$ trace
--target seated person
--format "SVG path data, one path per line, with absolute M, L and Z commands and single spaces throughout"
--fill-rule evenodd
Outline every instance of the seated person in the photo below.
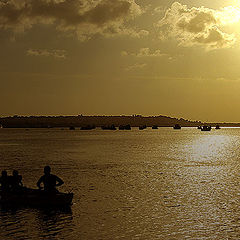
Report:
M 1 190 L 4 191 L 9 191 L 9 184 L 10 186 L 9 182 L 9 178 L 7 174 L 7 171 L 3 170 L 5 171 L 2 171 L 2 174 L 0 178 Z
M 19 174 L 17 170 L 13 170 L 12 176 L 9 176 L 9 182 L 11 189 L 11 190 L 15 191 L 21 189 L 23 187 L 22 180 L 22 176 L 20 175 Z
M 60 186 L 64 183 L 62 179 L 61 179 L 55 175 L 51 174 L 51 168 L 49 166 L 45 166 L 44 169 L 44 175 L 38 180 L 37 185 L 39 189 L 42 189 L 41 185 L 43 182 L 44 190 L 44 191 L 51 192 L 57 192 L 59 191 L 55 188 L 58 186 Z

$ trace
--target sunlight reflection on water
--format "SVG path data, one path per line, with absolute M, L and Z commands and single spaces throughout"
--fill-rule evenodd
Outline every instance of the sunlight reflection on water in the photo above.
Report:
M 215 162 L 220 160 L 218 159 L 224 159 L 227 157 L 229 145 L 231 142 L 231 137 L 222 135 L 210 135 L 202 137 L 202 136 L 194 141 L 192 145 L 188 146 L 187 145 L 185 150 L 188 155 L 188 157 L 193 161 L 206 162 Z M 187 150 L 187 147 L 189 147 L 189 150 Z

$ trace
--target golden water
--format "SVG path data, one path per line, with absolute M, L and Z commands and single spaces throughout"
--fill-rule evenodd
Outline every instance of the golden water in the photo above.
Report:
M 134 129 L 130 131 L 108 131 L 98 130 L 88 131 L 51 129 L 47 130 L 39 129 L 0 129 L 0 168 L 9 170 L 16 169 L 22 174 L 24 184 L 30 187 L 35 187 L 36 182 L 42 173 L 43 166 L 47 164 L 52 166 L 52 171 L 66 181 L 61 191 L 74 191 L 74 203 L 71 209 L 54 209 L 50 210 L 26 208 L 10 209 L 0 208 L 0 239 L 140 239 L 240 239 L 239 177 L 240 169 L 240 128 L 228 128 L 206 132 L 202 132 L 194 128 L 184 128 L 178 131 L 168 128 L 161 128 L 157 130 L 148 129 L 141 131 Z

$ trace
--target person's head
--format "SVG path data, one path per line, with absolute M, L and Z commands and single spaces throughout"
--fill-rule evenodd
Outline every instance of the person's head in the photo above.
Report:
M 7 171 L 5 170 L 2 171 L 2 176 L 5 177 L 7 176 Z
M 44 173 L 47 175 L 49 175 L 51 171 L 51 170 L 50 166 L 45 166 L 44 169 Z
M 17 170 L 13 170 L 12 175 L 14 176 L 18 176 L 18 171 Z

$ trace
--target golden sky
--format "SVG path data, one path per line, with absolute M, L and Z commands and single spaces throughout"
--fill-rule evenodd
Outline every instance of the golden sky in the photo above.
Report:
M 205 121 L 240 122 L 240 113 L 239 109 L 240 97 L 240 1 L 228 0 L 190 0 L 186 1 L 156 0 L 0 0 L 0 86 L 1 116 L 12 115 L 120 115 L 124 114 L 165 115 Z

